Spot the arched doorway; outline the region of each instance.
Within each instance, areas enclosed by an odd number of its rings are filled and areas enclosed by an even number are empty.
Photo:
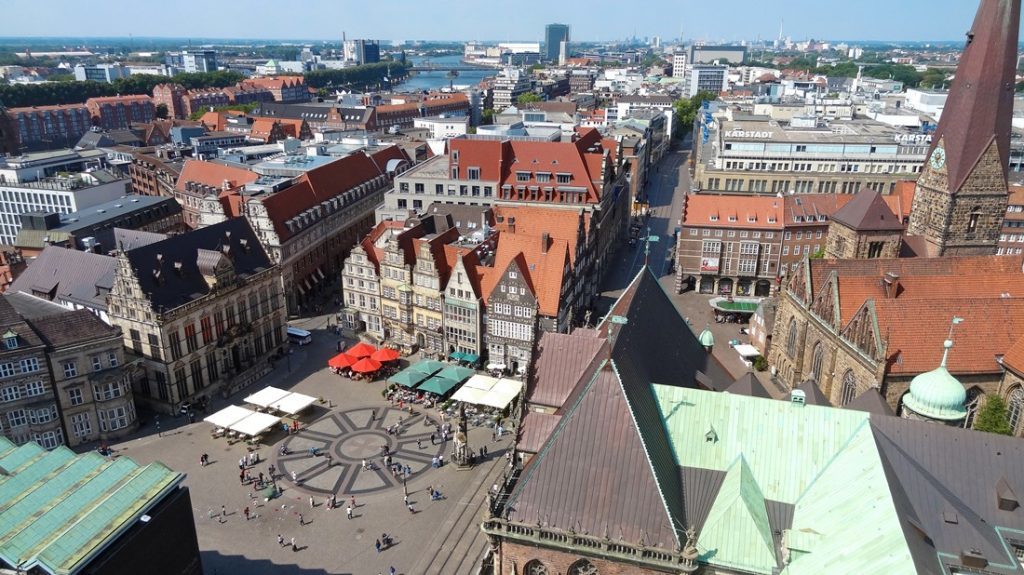
[[[699,284],[699,292],[702,294],[713,294],[714,290],[714,278],[708,277],[701,277]]]
[[[771,290],[771,282],[768,280],[758,280],[755,285],[754,292],[755,297],[766,297],[770,296]]]
[[[718,288],[719,295],[732,295],[733,291],[733,280],[729,278],[722,278],[719,282],[719,290]]]
[[[736,295],[743,296],[750,296],[753,284],[751,279],[740,279],[737,283]]]

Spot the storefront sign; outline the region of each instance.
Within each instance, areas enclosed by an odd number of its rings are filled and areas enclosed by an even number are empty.
[[[771,131],[754,131],[733,130],[725,132],[725,138],[750,139],[771,139],[773,135]]]
[[[719,262],[720,258],[702,258],[701,262],[700,271],[703,272],[717,272],[719,269]]]
[[[898,134],[894,136],[894,140],[898,143],[906,145],[917,145],[931,143],[932,139],[932,134]]]

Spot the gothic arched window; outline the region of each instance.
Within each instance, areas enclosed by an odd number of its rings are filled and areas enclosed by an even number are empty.
[[[545,565],[538,560],[530,560],[525,566],[523,572],[524,575],[548,575],[548,571]]]
[[[821,342],[817,342],[814,347],[812,357],[810,378],[815,380],[820,385],[823,381],[822,374],[824,355],[824,349]]]
[[[598,575],[598,570],[592,563],[585,559],[580,559],[571,565],[567,573],[569,575]]]
[[[965,403],[966,415],[964,422],[963,427],[969,429],[973,427],[974,420],[977,414],[983,394],[980,388],[976,387],[972,387],[967,393]]]
[[[787,352],[789,356],[795,358],[796,354],[797,326],[795,318],[792,318],[789,325],[786,346]]]
[[[1014,434],[1018,434],[1021,421],[1021,416],[1024,411],[1024,389],[1018,386],[1011,391],[1007,401],[1007,406],[1008,420],[1012,429]]]
[[[842,393],[840,402],[840,406],[844,406],[851,402],[857,395],[857,384],[856,377],[852,370],[847,370],[843,376],[842,385]]]

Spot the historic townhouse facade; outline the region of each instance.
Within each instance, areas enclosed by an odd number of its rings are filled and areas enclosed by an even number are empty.
[[[459,250],[455,253],[453,266],[443,296],[443,319],[445,352],[449,355],[456,352],[475,355],[481,358],[484,354],[483,301],[480,285],[480,274],[475,266],[480,262],[476,250]]]
[[[69,446],[98,441],[109,442],[135,431],[139,425],[136,413],[133,394],[133,381],[141,370],[135,365],[126,363],[125,352],[120,331],[108,325],[87,310],[67,311],[54,305],[60,313],[29,320],[47,345],[55,392],[60,408],[60,416]]]
[[[529,268],[525,258],[521,254],[511,260],[504,270],[493,270],[497,276],[494,286],[487,299],[487,331],[486,338],[489,363],[503,365],[514,373],[520,373],[530,365],[538,326],[538,301],[528,280],[526,273]]]
[[[53,380],[47,368],[46,344],[5,298],[0,298],[0,400],[0,433],[18,445],[34,440],[45,448],[52,448],[65,443]]]
[[[108,313],[112,324],[122,329],[124,345],[142,357],[146,376],[138,384],[136,399],[160,411],[173,412],[182,404],[215,393],[231,393],[248,385],[270,370],[272,357],[285,351],[286,314],[279,267],[269,258],[247,220],[236,218],[119,254],[115,281],[109,297]]]

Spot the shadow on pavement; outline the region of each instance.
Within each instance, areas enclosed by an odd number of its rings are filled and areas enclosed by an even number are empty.
[[[293,564],[279,564],[263,559],[251,559],[236,555],[224,555],[216,551],[201,551],[204,575],[232,575],[236,574],[255,575],[278,575],[285,572],[291,575],[328,575],[328,571],[321,569],[305,569]],[[308,546],[297,540],[298,550],[295,554],[307,552]],[[352,575],[351,572],[344,572],[339,575]],[[272,546],[277,546],[277,542],[269,542]]]

